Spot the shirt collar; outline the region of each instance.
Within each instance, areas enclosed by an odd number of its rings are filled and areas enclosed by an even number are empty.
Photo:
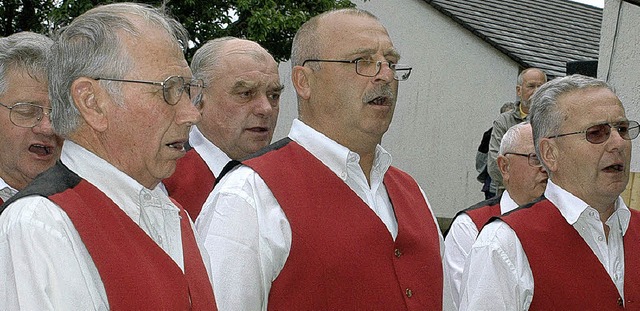
[[[225,166],[231,160],[229,156],[205,137],[196,126],[192,126],[189,136],[189,143],[196,151],[205,162],[214,176],[218,177]]]
[[[317,158],[333,172],[344,180],[347,178],[343,173],[348,171],[347,166],[355,164],[359,165],[359,155],[302,122],[298,119],[294,119],[288,137],[299,144]],[[384,175],[391,164],[392,160],[391,155],[381,146],[377,144],[375,152],[373,165],[372,169]]]
[[[510,197],[509,192],[505,190],[502,195],[501,199],[500,200],[500,208],[501,214],[504,214],[513,210],[517,208],[518,204]]]
[[[562,215],[569,224],[573,225],[589,206],[587,203],[572,194],[554,183],[551,179],[549,179],[544,194],[547,199],[557,207]],[[617,216],[619,219],[622,232],[625,233],[628,227],[630,218],[630,211],[620,196],[615,201],[614,212],[611,217]]]
[[[69,140],[64,140],[60,159],[67,167],[83,179],[95,186],[108,197],[130,217],[137,222],[140,216],[140,198],[145,194],[151,194],[155,197],[159,198],[166,202],[170,200],[158,185],[153,189],[147,189],[131,177],[124,173],[108,162],[81,146]]]

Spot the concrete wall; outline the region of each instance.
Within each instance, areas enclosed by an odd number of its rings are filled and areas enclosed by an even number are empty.
[[[352,0],[361,8],[368,10],[377,15],[387,28],[394,43],[403,56],[401,62],[414,66],[412,75],[408,81],[401,82],[397,107],[393,122],[383,141],[383,145],[393,156],[394,165],[410,173],[424,189],[438,217],[451,217],[458,211],[482,200],[481,185],[476,179],[475,156],[483,132],[490,127],[502,103],[516,100],[515,89],[518,67],[516,63],[468,31],[421,0]],[[285,137],[297,112],[294,91],[290,79],[290,63],[280,65],[280,73],[286,88],[281,100],[281,109],[274,140]]]
[[[631,120],[640,121],[640,25],[640,6],[618,0],[607,0],[604,7],[600,46],[600,53],[598,69],[598,77],[611,83],[615,88],[625,107],[627,116]],[[631,166],[631,172],[640,172],[640,139],[635,139],[633,143]]]

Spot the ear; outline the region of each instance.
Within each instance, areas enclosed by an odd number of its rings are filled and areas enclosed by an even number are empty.
[[[98,81],[85,77],[80,77],[73,82],[71,86],[71,92],[74,103],[85,122],[92,128],[99,132],[105,131],[108,127],[108,121],[105,109],[107,95],[101,87]]]
[[[549,138],[542,138],[539,143],[539,147],[541,159],[551,173],[557,171],[558,166],[558,162],[560,153],[557,144],[557,142]]]
[[[522,90],[520,85],[517,85],[516,88],[516,93],[519,99],[522,95],[521,90],[522,92]]]
[[[298,96],[305,100],[309,99],[311,95],[310,81],[309,80],[311,73],[311,69],[306,67],[300,66],[294,66],[292,70],[292,82]]]
[[[510,164],[508,159],[506,156],[502,155],[498,155],[497,160],[496,158],[497,164],[497,165],[500,171],[504,181],[508,181],[510,176],[509,173]]]

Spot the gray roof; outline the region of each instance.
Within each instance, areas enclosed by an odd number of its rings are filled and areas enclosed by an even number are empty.
[[[564,76],[566,72],[566,62],[580,60],[598,60],[600,33],[603,9],[567,0],[424,0],[429,4],[505,54],[524,68],[535,67],[543,69],[550,77]]]

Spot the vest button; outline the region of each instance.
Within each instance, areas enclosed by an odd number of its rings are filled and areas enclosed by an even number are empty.
[[[412,297],[412,290],[408,288],[407,288],[405,292],[407,297],[410,298]]]
[[[400,258],[402,254],[400,250],[396,248],[394,252],[396,257],[399,258]]]
[[[620,307],[624,306],[623,299],[620,297],[618,297],[617,302],[618,306],[622,306]]]

